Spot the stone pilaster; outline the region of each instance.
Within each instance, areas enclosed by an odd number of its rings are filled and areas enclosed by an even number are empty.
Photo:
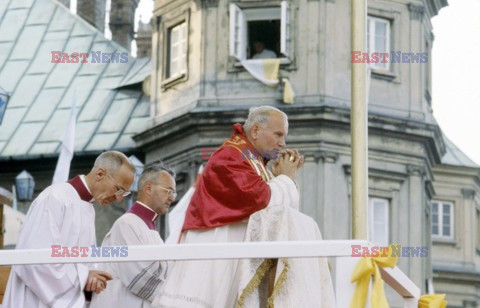
[[[408,232],[408,242],[409,246],[419,247],[426,246],[430,247],[430,243],[427,243],[424,236],[423,236],[429,227],[425,222],[426,218],[425,208],[426,204],[424,186],[426,172],[424,166],[409,165],[407,167],[408,179],[408,205],[408,226],[405,226],[405,232]],[[428,270],[423,267],[429,262],[422,259],[425,258],[408,258],[408,270],[407,275],[415,284],[421,288],[422,292],[425,290],[425,285],[424,280]],[[431,258],[430,254],[427,258]]]

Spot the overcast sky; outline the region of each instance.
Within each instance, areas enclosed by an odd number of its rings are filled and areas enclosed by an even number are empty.
[[[449,6],[442,9],[437,16],[432,19],[433,29],[435,38],[431,57],[432,61],[432,101],[435,117],[446,135],[470,158],[480,165],[480,32],[480,0],[448,0]],[[143,23],[149,21],[153,7],[153,0],[141,0],[136,16],[136,21],[141,15]]]
[[[432,53],[432,85],[433,89],[432,98],[434,114],[445,134],[468,156],[478,164],[480,164],[480,38],[480,0],[448,0],[449,6],[443,8],[437,16],[432,19],[435,38]]]

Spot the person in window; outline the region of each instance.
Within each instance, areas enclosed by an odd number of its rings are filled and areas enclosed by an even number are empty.
[[[260,40],[255,40],[253,44],[254,49],[255,53],[252,58],[253,59],[266,59],[277,58],[277,56],[275,52],[271,50],[265,48],[265,44],[264,41]]]

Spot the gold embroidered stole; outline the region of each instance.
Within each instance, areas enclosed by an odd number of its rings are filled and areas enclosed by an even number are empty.
[[[242,155],[242,159],[244,159],[249,162],[249,163],[256,173],[266,182],[270,181],[274,177],[272,173],[266,167],[263,163],[263,158],[257,156],[252,153],[252,149],[248,146],[249,144],[238,135],[227,141],[221,146],[228,146],[234,148],[239,151]]]
[[[228,146],[236,149],[242,153],[242,159],[247,160],[255,172],[266,182],[270,181],[275,176],[266,167],[263,162],[263,157],[260,155],[254,155],[249,143],[238,135],[235,135],[234,137],[226,141],[222,146]],[[236,308],[243,308],[245,298],[253,293],[255,289],[259,288],[260,285],[265,276],[274,266],[273,259],[264,259],[260,266],[257,269],[257,271],[239,297],[236,303]],[[274,285],[273,292],[267,302],[267,308],[274,308],[274,299],[276,296],[284,286],[290,266],[287,258],[280,258],[280,260],[283,265],[283,269],[280,274],[279,277]]]

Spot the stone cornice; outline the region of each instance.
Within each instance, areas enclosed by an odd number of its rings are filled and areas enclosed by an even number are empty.
[[[168,0],[155,0],[154,3],[154,7],[153,11],[154,15],[159,16],[176,8],[194,1],[188,0],[174,0],[176,1]]]
[[[437,15],[441,8],[442,8],[448,5],[448,4],[447,0],[427,0],[423,3],[426,3],[426,11],[428,15],[428,18],[431,18]]]
[[[407,177],[407,174],[389,170],[372,168],[368,168],[368,174],[369,178],[371,178],[382,179],[390,181],[395,181],[400,183],[404,182]],[[351,175],[351,165],[346,163],[343,167],[345,174],[349,176]]]
[[[144,151],[150,147],[158,147],[158,142],[163,143],[169,140],[178,139],[179,134],[184,135],[190,130],[197,131],[203,127],[210,130],[214,127],[222,128],[237,122],[242,122],[247,118],[249,106],[234,106],[230,107],[197,107],[175,118],[159,124],[135,136],[134,139],[139,147]],[[371,113],[369,117],[369,133],[415,142],[424,143],[427,155],[426,159],[432,164],[439,164],[445,152],[445,148],[439,127],[433,124]],[[305,105],[277,106],[288,114],[291,130],[302,127],[334,127],[343,131],[350,130],[350,110],[346,108],[321,105]]]
[[[480,180],[480,168],[467,167],[465,166],[452,165],[438,164],[440,165],[436,165],[433,169],[434,172],[440,175],[449,176],[453,176],[468,177],[473,178],[477,180]]]
[[[464,283],[468,284],[475,283],[480,283],[480,271],[477,269],[469,269],[447,266],[432,265],[432,267],[434,274],[434,279],[449,281],[453,281],[456,283]]]

